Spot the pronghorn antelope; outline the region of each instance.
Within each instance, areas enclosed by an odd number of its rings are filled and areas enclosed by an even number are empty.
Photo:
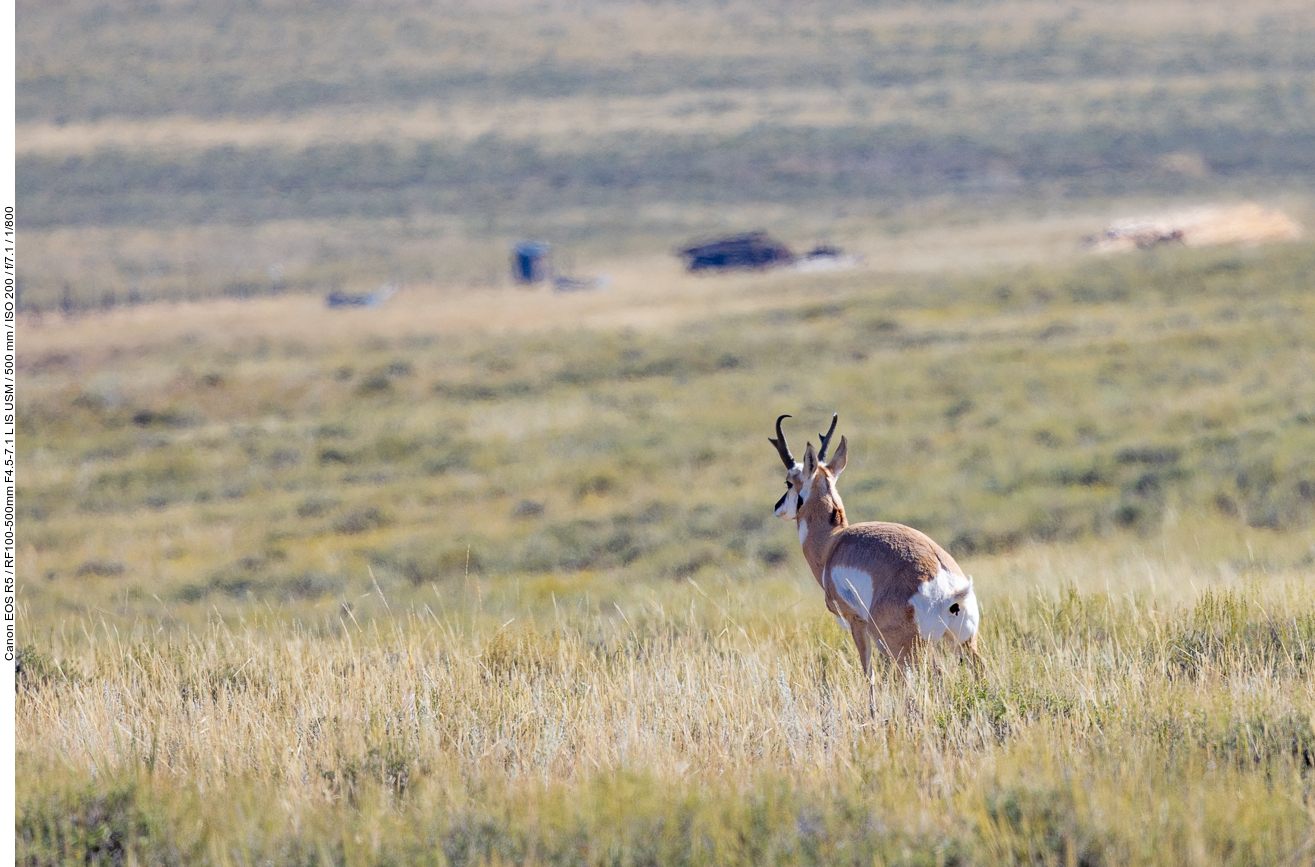
[[[847,442],[843,435],[829,463],[826,456],[839,416],[834,413],[828,433],[822,435],[818,453],[809,441],[801,464],[792,457],[781,429],[784,414],[776,420],[777,438],[771,440],[787,469],[786,492],[774,509],[777,517],[796,521],[803,553],[825,595],[827,607],[852,636],[870,687],[875,681],[870,657],[873,644],[901,664],[910,664],[921,645],[947,639],[970,654],[979,674],[982,666],[976,638],[980,614],[972,582],[947,551],[922,532],[900,524],[881,522],[849,523],[835,483],[847,462]]]

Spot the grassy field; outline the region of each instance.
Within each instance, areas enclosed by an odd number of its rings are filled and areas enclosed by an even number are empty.
[[[1315,242],[1085,254],[1078,244],[1117,217],[1253,200],[1315,226],[1315,8],[1307,0],[903,2],[298,2],[18,2],[19,522],[18,844],[21,864],[926,864],[1185,865],[1315,863],[1315,603]],[[827,614],[790,526],[771,518],[783,474],[767,438],[782,412],[799,447],[837,410],[851,449],[841,488],[852,518],[903,521],[931,533],[973,574],[983,607],[983,679],[938,654],[912,672],[881,670],[873,718],[851,644]],[[865,258],[851,271],[689,277],[671,252],[693,236],[760,228],[798,248],[829,241]],[[527,236],[552,241],[559,273],[608,276],[607,291],[563,294],[507,286],[508,244]],[[329,310],[327,291],[367,292],[388,281],[403,288],[379,309]]]
[[[305,296],[157,305],[26,323],[21,344],[21,631],[27,646],[18,702],[20,851],[26,863],[929,863],[1245,864],[1311,859],[1315,609],[1305,595],[1315,557],[1315,381],[1312,364],[1315,245],[1160,250],[1067,265],[925,275],[874,271],[691,278],[661,258],[617,273],[609,292],[577,295],[414,286],[378,310],[334,311]],[[782,474],[767,439],[775,414],[793,412],[792,442],[815,432],[834,408],[852,445],[842,488],[851,516],[912,522],[947,544],[978,582],[989,671],[981,682],[946,658],[944,672],[882,673],[873,721],[850,642],[829,619],[789,527],[770,517]]]
[[[584,8],[538,3],[138,3],[111,7],[89,0],[18,3],[19,218],[23,233],[22,304],[29,309],[86,309],[160,298],[235,296],[376,286],[383,282],[470,284],[503,280],[509,241],[545,237],[586,273],[619,256],[663,254],[697,234],[767,228],[799,247],[824,239],[867,252],[879,240],[925,229],[1052,216],[1092,218],[1072,242],[1126,208],[1153,202],[1310,195],[1315,171],[1315,13],[1308,2],[1075,2],[819,3],[597,3]]]
[[[845,638],[816,614],[818,599],[790,608],[788,581],[666,588],[626,613],[576,601],[540,612],[538,625],[478,626],[461,616],[411,610],[335,633],[260,611],[192,633],[100,625],[80,640],[87,662],[41,663],[20,702],[20,851],[25,862],[467,864],[540,862],[601,864],[924,863],[1246,864],[1308,861],[1311,842],[1310,779],[1315,743],[1310,714],[1315,615],[1295,574],[1286,585],[1270,572],[1246,588],[1208,591],[1191,607],[1159,606],[1144,597],[1068,592],[1007,601],[994,593],[985,635],[995,661],[982,683],[957,670],[881,680],[876,722],[868,717],[865,687]]]

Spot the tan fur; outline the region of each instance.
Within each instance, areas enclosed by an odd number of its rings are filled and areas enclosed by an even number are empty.
[[[965,575],[951,555],[929,537],[919,531],[900,524],[881,522],[868,522],[844,527],[832,535],[825,556],[822,586],[830,601],[837,591],[830,581],[833,567],[848,566],[868,572],[873,577],[873,594],[867,602],[870,614],[868,625],[880,648],[900,662],[909,662],[922,642],[913,619],[913,608],[908,601],[917,592],[922,582],[934,579],[942,567],[954,574]]]
[[[838,616],[845,616],[835,586],[830,582],[833,567],[851,567],[871,575],[873,587],[866,618],[849,617],[850,628],[866,677],[873,678],[870,660],[872,644],[898,662],[908,665],[925,642],[919,635],[910,601],[924,582],[934,579],[942,568],[956,575],[967,577],[952,556],[926,534],[901,524],[882,522],[849,524],[834,479],[847,460],[847,442],[843,436],[832,462],[837,471],[818,461],[810,442],[798,470],[798,481],[810,484],[809,494],[795,519],[807,523],[808,533],[802,545],[804,556],[824,592],[828,609]],[[975,635],[963,645],[980,673],[981,660]]]

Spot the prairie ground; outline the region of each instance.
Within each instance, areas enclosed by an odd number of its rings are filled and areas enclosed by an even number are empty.
[[[159,305],[26,323],[21,344],[21,629],[27,643],[18,702],[21,848],[28,862],[249,863],[1251,863],[1307,859],[1311,844],[1315,610],[1305,597],[1315,553],[1315,389],[1311,353],[1313,246],[1296,244],[1257,248],[1161,249],[1050,266],[925,273],[758,274],[701,280],[641,261],[596,295],[413,286],[376,310],[332,311],[312,296]],[[980,681],[944,653],[909,674],[883,670],[873,719],[850,642],[826,613],[789,528],[771,517],[781,472],[766,438],[781,411],[800,444],[836,408],[853,457],[841,485],[851,516],[910,522],[946,543],[977,580],[989,671]]]

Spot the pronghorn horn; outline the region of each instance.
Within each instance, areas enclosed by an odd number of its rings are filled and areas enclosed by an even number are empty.
[[[821,436],[821,444],[818,456],[819,462],[825,462],[826,456],[832,436],[835,430],[838,420],[838,413],[833,413],[833,416],[830,427],[827,433]]]
[[[781,415],[776,421],[776,428],[777,438],[775,439],[769,437],[769,441],[776,447],[781,458],[787,469],[792,469],[796,463],[790,452],[784,435],[781,429],[781,420],[792,417],[789,415]]]

